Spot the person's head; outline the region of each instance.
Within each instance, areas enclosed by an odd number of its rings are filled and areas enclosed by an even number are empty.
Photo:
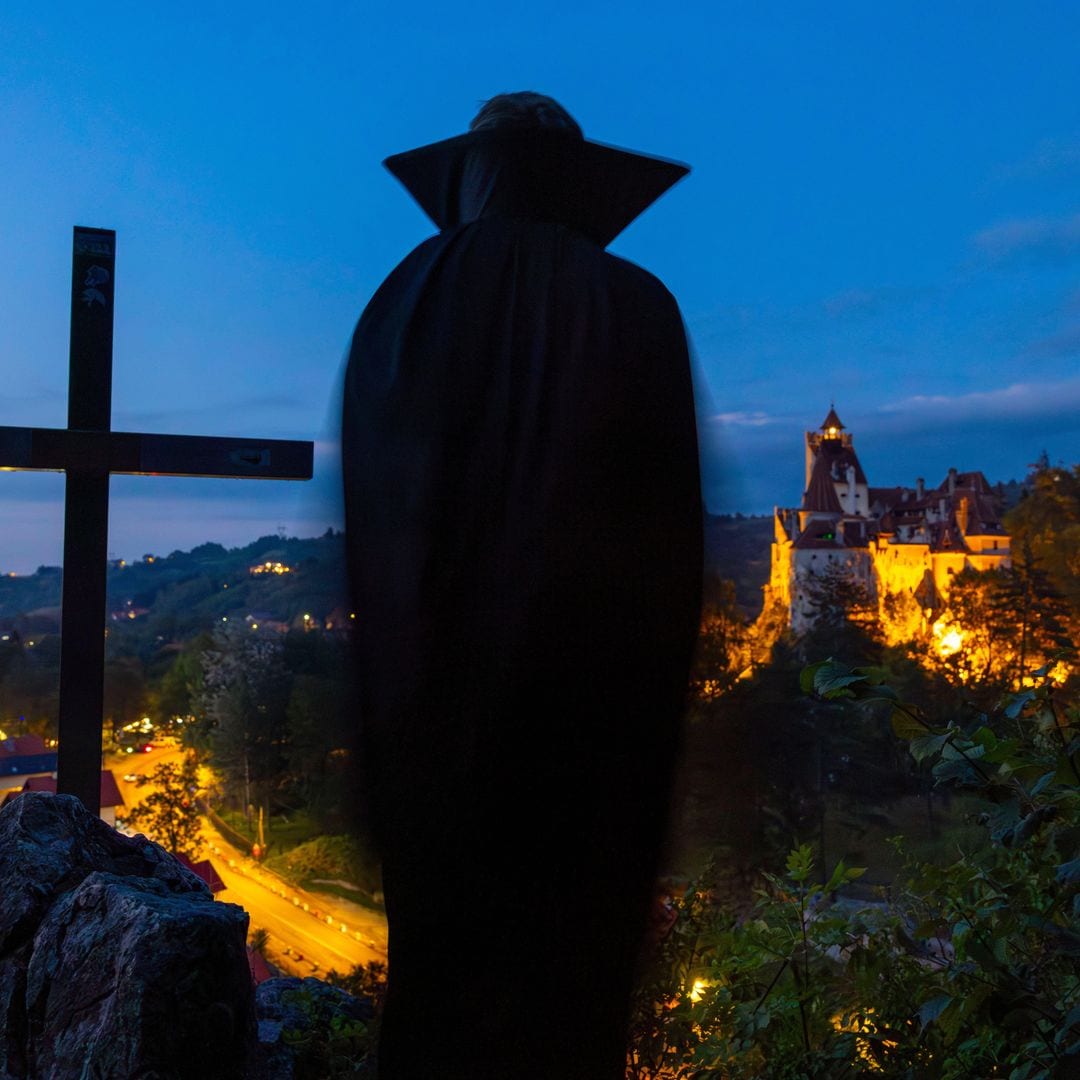
[[[470,123],[469,131],[495,130],[555,129],[569,132],[579,137],[583,135],[581,128],[568,112],[552,98],[532,91],[522,91],[496,95],[482,104],[480,110]]]

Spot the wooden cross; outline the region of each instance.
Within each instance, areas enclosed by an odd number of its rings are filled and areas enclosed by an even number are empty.
[[[127,474],[307,480],[312,476],[313,442],[143,434],[111,432],[111,390],[116,238],[113,230],[74,228],[71,317],[68,427],[64,429],[0,427],[0,468],[11,470],[45,470],[66,472],[59,704],[58,792],[74,794],[95,814],[99,812],[104,671],[109,476],[113,473]]]

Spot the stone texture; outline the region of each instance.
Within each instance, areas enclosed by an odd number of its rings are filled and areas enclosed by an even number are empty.
[[[369,1000],[357,998],[340,989],[314,978],[287,977],[266,980],[256,988],[256,1009],[258,1017],[258,1039],[262,1058],[260,1075],[267,1080],[299,1080],[301,1075],[310,1075],[299,1062],[297,1049],[284,1040],[283,1033],[288,1030],[303,1032],[313,1030],[328,1033],[335,1018],[361,1021],[369,1025],[375,1013]]]
[[[128,838],[114,831],[70,796],[26,793],[0,811],[0,1061],[0,1073],[18,1077],[217,1078],[245,1077],[249,1051],[254,1042],[254,999],[245,951],[247,914],[236,906],[213,901],[205,885],[161,848],[143,838]]]

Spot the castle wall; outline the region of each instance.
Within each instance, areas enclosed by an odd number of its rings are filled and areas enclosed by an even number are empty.
[[[984,554],[1001,558],[1008,558],[1011,549],[1009,537],[998,534],[978,535],[965,534],[965,541],[973,553]]]
[[[814,579],[822,577],[831,566],[843,566],[851,577],[865,586],[871,599],[876,595],[876,587],[871,558],[866,548],[829,548],[801,549],[793,547],[789,559],[786,590],[790,627],[797,633],[805,632],[812,625],[814,612],[811,607],[811,601]]]
[[[791,603],[791,584],[793,575],[792,566],[792,555],[793,547],[790,541],[782,540],[777,540],[772,543],[769,588],[769,598],[789,608]]]
[[[913,593],[922,581],[927,570],[932,570],[932,557],[927,543],[889,543],[879,537],[871,549],[874,572],[879,583],[879,593],[883,595],[889,593]]]

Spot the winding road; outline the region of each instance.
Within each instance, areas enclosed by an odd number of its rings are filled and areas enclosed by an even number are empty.
[[[240,905],[250,916],[249,932],[263,927],[269,936],[266,958],[285,974],[323,976],[333,969],[344,974],[357,965],[386,960],[387,927],[383,914],[331,895],[298,889],[256,864],[254,860],[234,848],[203,817],[201,858],[210,858],[226,887],[214,899]],[[153,789],[122,777],[149,775],[158,764],[181,761],[182,751],[165,745],[144,753],[110,756],[105,766],[112,769],[128,808],[137,804]]]

